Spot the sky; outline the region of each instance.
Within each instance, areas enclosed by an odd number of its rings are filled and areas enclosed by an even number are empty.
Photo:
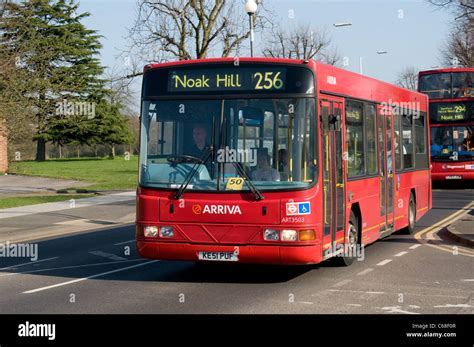
[[[363,74],[392,83],[396,81],[398,73],[409,65],[421,70],[440,66],[440,48],[448,34],[452,17],[448,11],[440,10],[428,4],[426,0],[265,0],[276,17],[270,19],[282,23],[285,28],[302,24],[308,24],[317,29],[325,30],[343,60],[344,68],[359,73],[361,59]],[[119,70],[126,68],[127,57],[119,54],[127,48],[126,36],[136,17],[137,9],[136,0],[80,0],[80,12],[88,12],[92,15],[83,21],[88,28],[96,30],[103,36],[101,57],[102,65]],[[133,85],[138,99],[141,82],[138,78]],[[333,23],[350,22],[352,26],[336,28]],[[262,44],[262,39],[257,35],[255,45],[258,52]],[[245,48],[240,56],[250,55]],[[379,50],[388,52],[382,55],[376,54]],[[242,2],[242,12],[245,0],[233,0]]]

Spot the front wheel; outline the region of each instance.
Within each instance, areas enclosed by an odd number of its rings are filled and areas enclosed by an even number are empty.
[[[348,226],[348,233],[347,248],[343,250],[346,252],[342,255],[338,255],[336,260],[339,265],[343,266],[347,266],[351,265],[354,261],[356,257],[357,253],[357,247],[359,243],[359,235],[358,224],[359,226],[358,220],[353,211],[351,211]]]

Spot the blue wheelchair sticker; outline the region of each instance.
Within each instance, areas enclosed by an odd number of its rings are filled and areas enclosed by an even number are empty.
[[[303,203],[299,203],[298,206],[298,214],[302,215],[309,214],[311,213],[310,208],[310,202],[305,202]]]

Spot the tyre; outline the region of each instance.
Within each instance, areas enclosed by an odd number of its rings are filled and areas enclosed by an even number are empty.
[[[409,202],[408,211],[408,225],[405,229],[405,233],[412,235],[414,234],[416,219],[416,204],[415,199],[413,193],[411,193]]]
[[[336,256],[336,262],[341,266],[348,266],[352,264],[356,258],[357,254],[356,255],[356,250],[359,243],[359,226],[358,220],[353,211],[351,211],[348,227],[348,244],[349,256]]]

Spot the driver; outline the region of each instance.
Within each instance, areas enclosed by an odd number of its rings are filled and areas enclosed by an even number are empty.
[[[210,147],[207,141],[207,132],[204,126],[200,125],[196,125],[193,130],[193,144],[189,149],[186,154],[197,158],[205,160],[206,155],[209,151]]]

